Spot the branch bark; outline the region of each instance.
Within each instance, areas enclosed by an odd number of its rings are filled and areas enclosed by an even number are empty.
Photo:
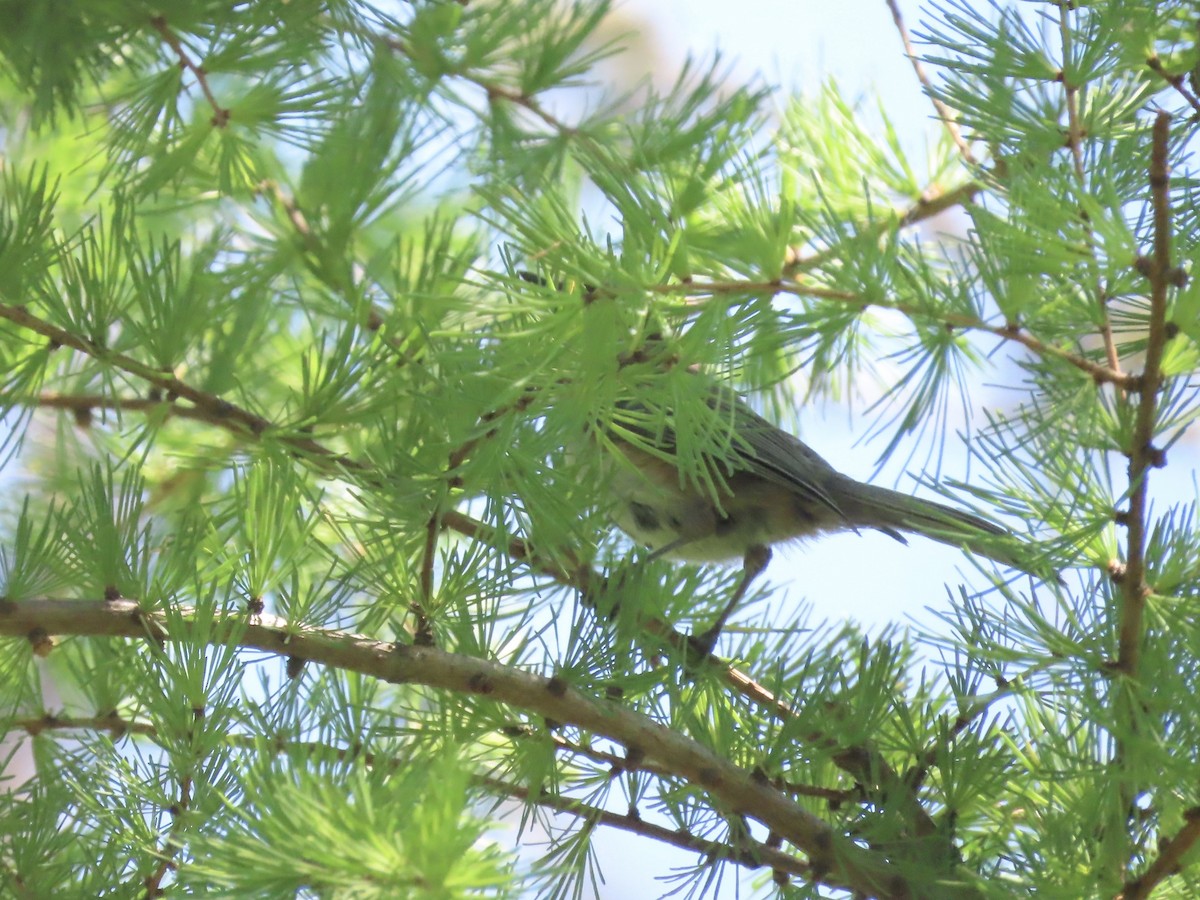
[[[105,636],[169,642],[204,639],[216,646],[230,643],[312,663],[353,671],[395,683],[417,684],[490,699],[601,735],[664,765],[677,776],[705,790],[715,802],[734,813],[750,816],[804,852],[818,882],[881,898],[929,897],[928,886],[919,886],[883,854],[861,848],[752,773],[740,768],[688,737],[617,704],[587,696],[556,676],[545,677],[486,660],[454,654],[432,647],[393,644],[360,636],[297,626],[275,616],[215,613],[212,623],[199,624],[194,610],[166,614],[147,610],[133,600],[0,600],[0,634],[26,637],[32,634]],[[982,897],[978,891],[960,882],[937,884],[936,895],[951,900]]]

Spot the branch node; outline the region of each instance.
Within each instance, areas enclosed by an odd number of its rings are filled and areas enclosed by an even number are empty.
[[[487,695],[493,692],[494,686],[489,678],[483,673],[477,672],[470,675],[467,681],[467,689],[473,693]]]
[[[53,639],[44,628],[39,626],[32,629],[27,633],[27,638],[35,655],[41,658],[46,658],[53,650],[55,645]]]

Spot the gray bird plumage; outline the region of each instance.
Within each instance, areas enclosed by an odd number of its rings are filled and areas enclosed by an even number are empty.
[[[714,386],[708,405],[729,425],[729,450],[704,455],[703,477],[688,479],[677,464],[677,440],[669,412],[656,415],[641,403],[618,403],[620,428],[609,433],[608,445],[616,452],[610,471],[615,523],[635,540],[664,555],[697,562],[743,559],[744,578],[714,626],[696,640],[699,649],[709,651],[728,615],[769,560],[771,544],[833,531],[876,529],[906,544],[904,531],[979,553],[1007,565],[1019,565],[1005,548],[1006,531],[968,512],[855,480],[840,473],[807,445],[757,414],[729,389]]]

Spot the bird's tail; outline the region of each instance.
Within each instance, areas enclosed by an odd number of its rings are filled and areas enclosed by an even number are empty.
[[[1012,551],[1014,543],[1005,529],[965,511],[884,488],[845,478],[834,498],[851,525],[877,529],[902,542],[906,542],[901,532],[913,533],[981,555],[1003,564],[1027,571],[1040,568],[1018,558]]]

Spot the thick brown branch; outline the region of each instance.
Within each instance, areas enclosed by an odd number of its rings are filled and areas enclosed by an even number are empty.
[[[1162,457],[1153,445],[1162,378],[1161,365],[1167,334],[1167,295],[1171,280],[1171,223],[1168,158],[1170,115],[1161,111],[1154,121],[1149,175],[1154,225],[1154,248],[1145,270],[1150,284],[1150,302],[1145,359],[1130,446],[1128,473],[1131,487],[1128,511],[1124,518],[1127,527],[1128,551],[1124,575],[1121,581],[1122,607],[1118,641],[1117,669],[1131,677],[1136,677],[1140,662],[1145,604],[1149,589],[1146,582],[1147,502],[1149,470],[1162,464]]]
[[[448,653],[432,647],[396,645],[359,636],[296,626],[272,616],[217,615],[212,623],[198,629],[187,615],[170,617],[143,609],[131,600],[103,601],[36,599],[0,602],[0,634],[22,637],[39,628],[50,634],[95,635],[174,641],[203,638],[219,646],[229,643],[318,664],[354,671],[394,683],[419,684],[461,694],[487,698],[603,736],[658,761],[679,777],[699,786],[727,809],[756,819],[806,853],[815,871],[824,873],[823,882],[880,897],[907,897],[916,895],[906,876],[881,854],[862,849],[767,784],[682,734],[617,704],[589,697],[558,678],[548,678],[485,660]],[[965,886],[944,886],[946,898],[977,897],[979,893]]]
[[[1168,839],[1160,846],[1158,856],[1141,876],[1127,883],[1123,891],[1117,895],[1116,900],[1148,900],[1156,886],[1180,870],[1184,863],[1184,857],[1196,844],[1200,837],[1200,807],[1193,807],[1184,813],[1185,823],[1178,833]]]

